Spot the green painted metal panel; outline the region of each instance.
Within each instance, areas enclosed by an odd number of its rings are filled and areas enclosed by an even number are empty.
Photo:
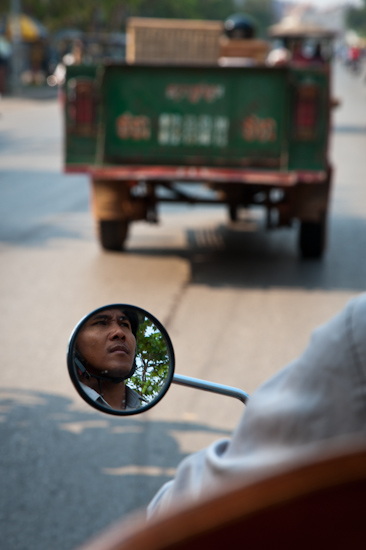
[[[107,66],[68,66],[65,88],[65,163],[67,167],[95,165],[151,164],[262,168],[270,170],[323,170],[327,168],[327,150],[329,130],[329,74],[327,68],[237,68],[111,65]],[[310,85],[316,89],[315,126],[309,136],[299,136],[297,128],[297,98],[300,87]],[[80,87],[81,93],[74,95],[76,81]],[[92,110],[92,123],[85,122]]]
[[[98,163],[149,164],[266,167],[270,169],[286,168],[287,152],[288,105],[289,101],[288,71],[283,69],[247,68],[140,66],[107,66],[104,71],[101,87],[102,107],[100,140],[98,146]]]

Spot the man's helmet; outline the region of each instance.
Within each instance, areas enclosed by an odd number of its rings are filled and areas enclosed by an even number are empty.
[[[251,17],[247,15],[241,14],[233,14],[227,18],[224,24],[225,34],[228,37],[232,39],[247,39],[254,38],[256,33],[255,24]]]

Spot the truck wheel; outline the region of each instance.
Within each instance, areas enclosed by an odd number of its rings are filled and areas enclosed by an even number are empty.
[[[236,222],[238,217],[238,208],[236,204],[230,204],[228,208],[229,210],[229,215],[230,219],[232,222]]]
[[[111,250],[118,251],[122,250],[125,241],[127,237],[128,229],[128,222],[119,220],[99,220],[99,236],[100,242],[103,248],[107,250]]]
[[[302,221],[300,226],[299,239],[299,248],[303,258],[321,258],[325,247],[325,231],[326,233],[325,221],[317,222],[306,222]]]

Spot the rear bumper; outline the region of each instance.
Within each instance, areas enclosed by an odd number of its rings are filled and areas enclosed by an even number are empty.
[[[164,181],[199,182],[223,184],[227,183],[234,184],[252,184],[286,187],[292,187],[301,183],[315,184],[322,183],[327,180],[328,174],[326,170],[316,171],[305,170],[297,171],[281,171],[255,170],[236,168],[228,168],[181,166],[109,166],[98,167],[86,165],[65,166],[65,173],[87,173],[94,179],[99,180],[122,181],[146,181],[155,182]]]

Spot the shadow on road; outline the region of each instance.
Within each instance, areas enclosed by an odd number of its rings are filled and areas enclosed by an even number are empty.
[[[211,432],[213,439],[230,434],[198,423],[150,421],[147,416],[119,418],[103,414],[93,410],[77,410],[73,402],[60,396],[12,389],[0,391],[0,435],[2,443],[0,466],[7,474],[0,479],[0,492],[2,496],[0,508],[0,525],[4,550],[48,550],[52,548],[59,550],[69,550],[78,546],[92,535],[103,529],[111,523],[136,509],[145,507],[162,484],[173,476],[175,467],[184,457],[174,436],[175,432]]]
[[[163,229],[162,236],[154,237],[146,243],[145,235],[150,231],[149,225],[136,241],[133,237],[127,241],[125,253],[111,252],[122,259],[129,255],[157,257],[177,257],[185,259],[190,265],[191,283],[219,287],[229,286],[238,288],[297,287],[312,289],[359,291],[365,289],[366,273],[366,217],[330,215],[328,245],[323,260],[305,261],[300,258],[297,245],[298,227],[266,231],[263,227],[263,219],[245,217],[235,224],[219,222],[216,226],[212,226],[212,217],[201,220],[199,211],[189,222],[182,222],[182,212],[177,210],[180,217],[173,233],[179,238],[170,241],[169,230]],[[93,242],[97,239],[89,207],[89,192],[87,178],[76,175],[66,178],[61,173],[46,171],[33,173],[32,186],[23,172],[2,170],[2,200],[0,204],[0,242],[26,248],[53,245],[55,240],[68,239]],[[186,241],[182,247],[181,233]],[[169,216],[175,217],[175,211],[170,211]],[[176,246],[169,243],[179,241]],[[101,263],[104,256],[101,250]],[[195,219],[199,221],[195,227]]]
[[[37,170],[28,173],[21,170],[12,170],[0,169],[1,192],[0,211],[0,242],[15,246],[28,248],[44,246],[55,239],[93,239],[90,218],[88,196],[88,181],[84,176],[74,175],[67,178],[60,172],[48,170]]]
[[[334,132],[339,133],[343,133],[360,134],[366,134],[366,127],[365,125],[345,124],[340,124],[336,126],[335,126],[333,130]]]
[[[221,225],[213,229],[190,229],[187,233],[188,247],[183,250],[171,248],[166,249],[128,248],[127,253],[165,256],[174,255],[187,259],[191,267],[191,283],[219,287],[227,286],[240,288],[297,287],[311,289],[359,291],[365,289],[366,273],[365,237],[366,233],[366,219],[361,218],[334,217],[330,222],[327,249],[322,260],[305,260],[301,258],[297,249],[297,228],[275,230],[271,233],[263,230],[254,231],[236,230],[235,226]]]

